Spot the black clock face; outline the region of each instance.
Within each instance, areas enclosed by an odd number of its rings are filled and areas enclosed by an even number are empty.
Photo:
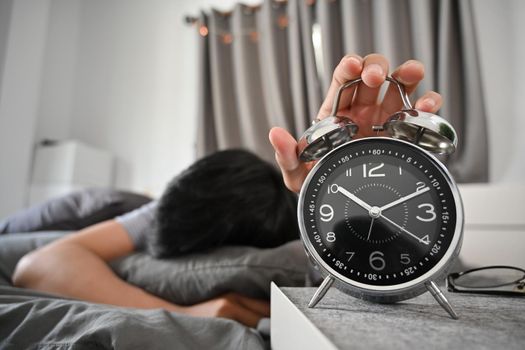
[[[360,139],[348,144],[325,157],[301,193],[302,230],[303,238],[308,240],[311,246],[329,268],[350,280],[370,285],[384,286],[400,284],[411,281],[423,275],[440,262],[451,244],[456,230],[456,208],[454,195],[445,174],[432,158],[418,148],[406,143],[384,138]]]

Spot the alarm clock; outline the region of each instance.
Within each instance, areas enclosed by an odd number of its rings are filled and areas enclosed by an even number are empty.
[[[457,315],[435,282],[443,279],[460,251],[463,233],[463,207],[457,185],[445,166],[435,155],[453,153],[457,144],[457,135],[453,127],[444,119],[434,114],[413,109],[403,85],[390,76],[386,80],[396,85],[404,106],[402,110],[389,117],[383,125],[373,127],[374,131],[383,132],[388,136],[353,139],[359,127],[351,118],[336,116],[342,91],[362,81],[362,79],[351,80],[340,87],[334,99],[331,115],[312,125],[298,141],[299,159],[306,162],[318,160],[304,181],[299,197],[298,216],[301,238],[307,254],[324,279],[308,305],[314,308],[332,285],[350,295],[373,302],[390,303],[408,299],[429,291],[452,318],[457,319]]]

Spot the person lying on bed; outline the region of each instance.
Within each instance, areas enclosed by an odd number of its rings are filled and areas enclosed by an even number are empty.
[[[261,318],[269,315],[269,306],[267,302],[232,293],[190,306],[175,305],[159,298],[118,278],[107,265],[109,261],[149,246],[150,253],[162,257],[171,256],[222,244],[241,244],[273,246],[297,237],[295,202],[291,203],[290,196],[276,180],[270,166],[255,158],[250,159],[261,166],[264,182],[275,186],[275,197],[264,192],[248,179],[239,182],[235,162],[238,157],[254,157],[241,152],[233,161],[226,156],[235,154],[226,152],[213,155],[198,162],[176,178],[158,203],[149,205],[127,215],[95,225],[63,238],[27,255],[19,263],[12,279],[15,285],[59,294],[88,301],[137,308],[162,308],[195,316],[231,318],[253,328]],[[360,131],[371,129],[363,126],[380,124],[388,115],[401,108],[401,102],[395,89],[389,88],[383,100],[378,104],[379,89],[389,72],[388,61],[381,55],[373,54],[362,58],[356,55],[346,55],[335,69],[331,86],[317,116],[320,120],[329,114],[337,88],[344,82],[359,77],[364,80],[355,90],[347,89],[343,94],[338,115],[350,115],[361,126]],[[299,162],[296,151],[298,142],[283,128],[272,128],[269,136],[287,188],[297,193],[312,165]],[[405,85],[408,93],[413,92],[424,76],[424,66],[419,62],[410,60],[393,71],[392,75]],[[441,96],[435,92],[429,91],[416,101],[415,108],[434,113],[441,107]],[[217,180],[224,174],[224,180],[233,175],[229,187]],[[157,230],[152,229],[157,204]],[[191,186],[195,174],[199,174],[196,188]],[[226,201],[230,192],[235,201]],[[247,216],[252,205],[257,209]],[[270,198],[282,198],[276,204]],[[209,169],[200,173],[201,166]],[[254,175],[247,170],[248,178]],[[166,198],[176,198],[172,203]],[[245,197],[251,199],[244,203]]]
[[[259,300],[232,293],[192,306],[175,305],[121,279],[106,264],[112,260],[127,255],[135,251],[143,251],[157,258],[170,258],[225,245],[236,245],[271,248],[299,238],[298,224],[296,218],[297,196],[285,187],[281,174],[275,166],[244,150],[227,150],[214,153],[195,162],[171,181],[159,199],[114,219],[94,225],[60,239],[23,257],[18,263],[12,279],[16,285],[99,303],[142,308],[164,308],[168,310],[198,316],[220,316],[234,319],[249,326],[256,326],[261,317],[269,316],[269,306],[267,300]]]

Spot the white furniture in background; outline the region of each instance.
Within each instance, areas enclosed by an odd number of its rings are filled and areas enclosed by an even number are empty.
[[[463,200],[465,212],[465,222],[464,239],[460,257],[464,265],[475,267],[491,265],[510,265],[525,268],[525,186],[516,184],[469,184],[460,186],[460,191]]]
[[[49,145],[38,146],[35,152],[29,196],[29,205],[37,204],[45,200],[77,190],[89,187],[111,187],[113,183],[113,168],[114,158],[109,152],[96,148],[75,140],[65,140]]]

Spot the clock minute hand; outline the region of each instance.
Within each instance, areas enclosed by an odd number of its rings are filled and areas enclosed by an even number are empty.
[[[381,207],[380,208],[381,211],[383,211],[393,207],[408,200],[418,196],[430,190],[429,186],[424,188],[416,191],[408,195],[398,199],[392,202]]]
[[[360,206],[368,211],[370,211],[372,207],[368,204],[353,194],[342,187],[337,185],[331,185],[333,186],[337,186],[337,192],[339,192]]]

